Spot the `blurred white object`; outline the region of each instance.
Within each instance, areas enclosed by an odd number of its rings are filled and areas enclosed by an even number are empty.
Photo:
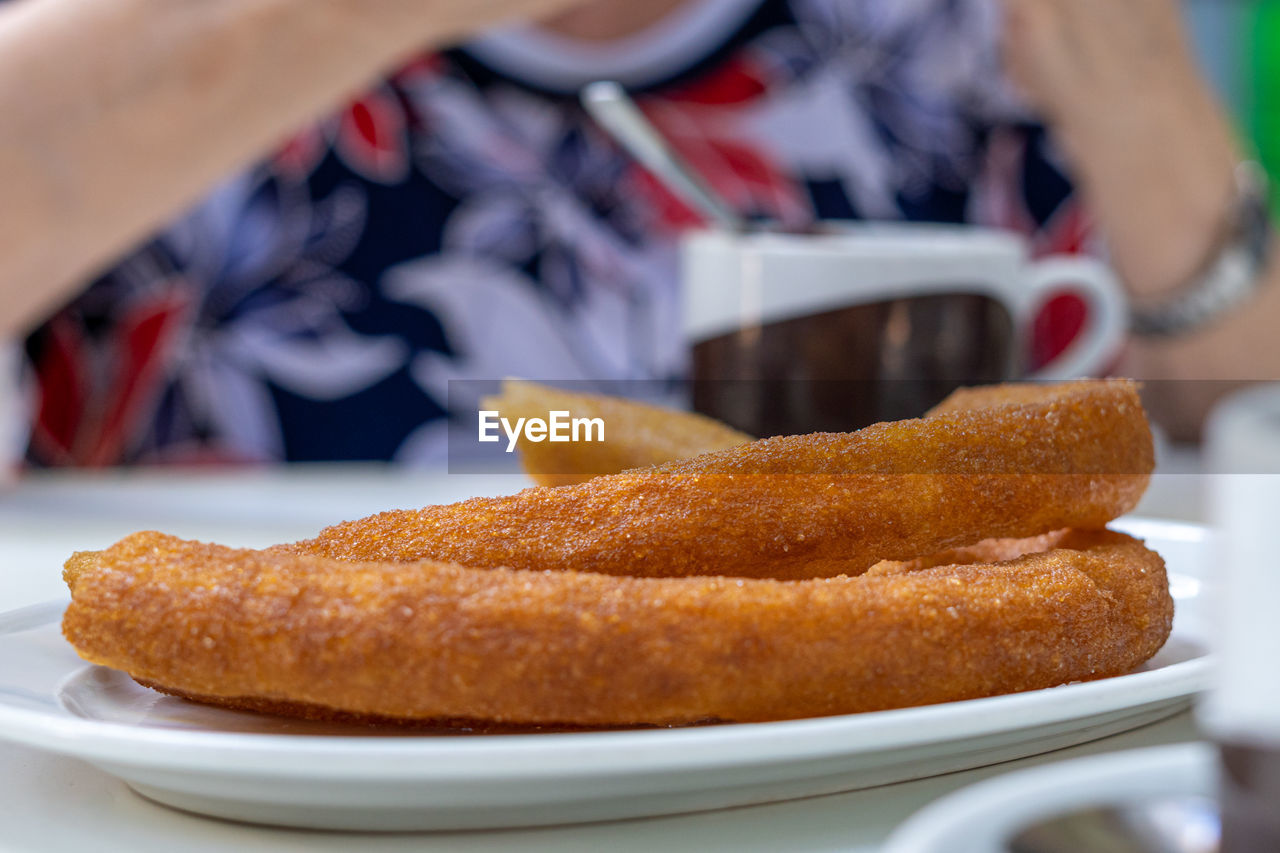
[[[21,350],[16,343],[0,340],[0,484],[11,481],[15,475],[24,453],[28,436],[28,407],[21,381],[23,362]]]
[[[1216,850],[1213,826],[1197,826],[1179,818],[1183,833],[1151,839],[1166,842],[1159,846],[1138,845],[1139,838],[1114,832],[1125,825],[1126,812],[1180,809],[1193,797],[1204,803],[1213,790],[1215,773],[1211,748],[1198,744],[1181,744],[1088,757],[1005,774],[947,795],[913,815],[891,835],[881,853],[1006,853],[1039,849],[1024,832],[1105,809],[1114,816],[1109,821],[1095,822],[1089,835],[1058,838],[1043,850],[1180,851]],[[1087,849],[1080,845],[1085,838],[1092,842]],[[1155,825],[1148,813],[1144,822]]]
[[[1210,474],[1210,513],[1218,543],[1216,627],[1218,668],[1216,683],[1200,710],[1201,719],[1211,735],[1220,741],[1280,743],[1280,623],[1275,606],[1280,599],[1280,428],[1280,384],[1267,384],[1235,395],[1212,414],[1206,432],[1206,469]]]

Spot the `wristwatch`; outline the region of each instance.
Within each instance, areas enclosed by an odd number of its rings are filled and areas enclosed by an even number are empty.
[[[1244,303],[1265,284],[1265,271],[1272,247],[1267,175],[1256,162],[1246,161],[1236,168],[1236,196],[1227,226],[1211,257],[1191,280],[1163,302],[1155,305],[1134,305],[1131,309],[1131,330],[1138,335],[1148,337],[1173,337],[1197,330]]]

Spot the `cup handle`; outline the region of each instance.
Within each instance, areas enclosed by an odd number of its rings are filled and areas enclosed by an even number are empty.
[[[1082,299],[1086,306],[1086,325],[1065,350],[1051,361],[1027,376],[1033,380],[1064,380],[1096,375],[1105,369],[1118,352],[1127,335],[1129,324],[1128,303],[1119,281],[1106,265],[1094,259],[1064,255],[1045,258],[1030,264],[1026,285],[1029,303],[1028,324],[1036,312],[1054,293],[1071,293]]]

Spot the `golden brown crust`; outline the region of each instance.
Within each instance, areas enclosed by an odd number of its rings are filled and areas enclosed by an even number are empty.
[[[557,486],[586,482],[596,476],[657,465],[748,443],[753,438],[706,416],[662,408],[608,396],[574,393],[532,382],[506,380],[499,396],[484,399],[482,405],[508,418],[546,418],[552,410],[570,411],[573,418],[601,418],[606,426],[605,441],[555,443],[519,441],[522,466],[538,485]]]
[[[1155,463],[1150,432],[1133,383],[1117,380],[993,392],[993,406],[941,412],[925,419],[878,424],[855,433],[779,437],[653,468],[600,477],[576,486],[531,488],[513,496],[474,499],[451,505],[385,513],[329,528],[314,539],[291,546],[297,552],[353,560],[386,561],[440,560],[480,568],[500,567],[662,577],[727,574],[792,579],[859,573],[879,559],[908,559],[990,537],[1026,537],[1065,527],[1098,528],[1137,505]]]
[[[775,439],[574,486],[380,516],[332,528],[311,542],[248,552],[143,532],[101,552],[75,553],[64,570],[73,598],[62,628],[81,655],[171,693],[214,704],[311,718],[496,727],[678,725],[714,720],[770,720],[893,708],[984,696],[1120,674],[1153,656],[1168,636],[1173,610],[1161,559],[1134,539],[1108,531],[1056,530],[1066,526],[1097,528],[1138,501],[1152,465],[1150,435],[1132,382],[961,391],[924,420],[877,425],[859,433]]]
[[[438,563],[345,563],[312,555],[241,550],[184,541],[155,533],[137,534],[96,555],[82,555],[63,632],[87,660],[116,668],[171,691],[241,706],[246,702],[295,704],[403,719],[474,718],[501,723],[603,725],[682,723],[710,719],[757,721],[848,713],[973,698],[1122,674],[1152,656],[1169,634],[1172,611],[1163,562],[1139,542],[1115,532],[1059,533],[1055,549],[1002,562],[922,568],[882,567],[863,576],[793,582],[714,577],[664,579],[620,578],[588,573],[479,570]]]
[[[1062,395],[1080,392],[1090,393],[1106,385],[1126,387],[1136,401],[1140,384],[1131,380],[1077,380],[1079,381],[1048,383],[1023,382],[967,387],[958,389],[927,413],[926,417],[966,411],[974,411],[999,407],[1035,404],[1061,397]]]

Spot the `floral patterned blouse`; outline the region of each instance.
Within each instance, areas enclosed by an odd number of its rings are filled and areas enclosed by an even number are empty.
[[[574,69],[558,66],[527,74],[518,33],[505,33],[463,49],[422,56],[222,186],[172,226],[123,260],[29,338],[25,347],[39,388],[28,456],[33,464],[55,466],[166,462],[378,459],[426,464],[442,456],[449,380],[519,376],[554,379],[677,378],[685,364],[677,313],[676,239],[699,220],[593,126],[576,101]],[[999,18],[992,0],[727,0],[690,7],[719,28],[689,22],[705,39],[625,74],[645,112],[704,176],[744,214],[799,225],[819,219],[898,219],[989,224],[1024,231],[1041,251],[1076,251],[1088,235],[1059,161],[1040,128],[1019,107],[999,74]]]

